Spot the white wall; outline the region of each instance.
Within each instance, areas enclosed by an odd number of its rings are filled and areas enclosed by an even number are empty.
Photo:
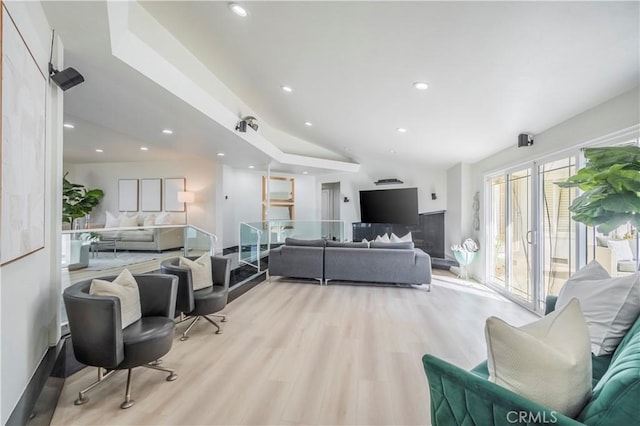
[[[343,173],[317,176],[316,193],[318,210],[320,206],[320,197],[322,183],[340,182],[340,220],[345,221],[345,238],[352,240],[352,223],[360,221],[359,190],[389,189],[418,187],[418,208],[420,213],[444,210],[447,208],[447,173],[445,169],[432,167],[417,168],[398,166],[390,162],[388,165],[376,164],[364,165],[359,173]],[[400,185],[393,185],[375,186],[374,181],[387,178],[397,178],[405,182]],[[431,193],[436,193],[437,200],[431,200]],[[349,198],[348,204],[342,201],[345,196]]]
[[[223,166],[223,180],[218,186],[222,188],[223,196],[223,219],[224,225],[222,233],[222,247],[226,248],[238,245],[240,222],[262,222],[262,177],[267,175],[266,171],[233,168],[229,166]],[[295,220],[306,221],[312,221],[319,220],[319,208],[316,197],[316,179],[312,176],[306,175],[277,173],[273,172],[272,176],[294,177],[295,181]]]
[[[214,161],[196,160],[177,162],[149,162],[65,164],[65,171],[69,171],[68,179],[72,182],[85,185],[89,188],[99,188],[105,192],[104,198],[91,214],[91,222],[105,224],[105,211],[118,215],[118,179],[168,178],[186,178],[186,190],[195,193],[195,202],[187,205],[187,222],[210,232],[216,234],[216,184],[218,164]],[[173,223],[185,223],[185,213],[172,213]],[[143,216],[156,212],[141,212]]]
[[[447,170],[447,210],[445,216],[445,258],[454,258],[450,248],[454,244],[459,244],[467,238],[478,238],[472,231],[472,226],[473,212],[472,208],[473,198],[472,186],[470,181],[471,171],[471,165],[460,163],[455,166]]]
[[[0,324],[1,332],[0,369],[0,420],[3,425],[13,410],[49,346],[55,345],[59,338],[58,304],[60,299],[60,251],[59,244],[61,216],[60,184],[62,143],[62,92],[50,84],[48,91],[45,165],[49,178],[45,190],[45,206],[51,206],[45,212],[45,248],[24,258],[0,267]],[[6,2],[5,4],[22,35],[45,75],[47,76],[51,31],[40,2]],[[56,58],[62,57],[56,53],[63,48],[59,41],[55,44]],[[61,60],[54,60],[58,68],[63,68]]]
[[[633,89],[590,109],[539,134],[534,136],[534,145],[530,147],[517,148],[516,137],[514,134],[514,146],[489,157],[473,165],[469,179],[470,193],[480,192],[480,219],[481,229],[478,236],[480,244],[480,257],[472,266],[472,272],[480,281],[486,281],[485,267],[487,250],[485,233],[486,229],[485,222],[486,204],[484,188],[484,178],[487,173],[526,163],[563,150],[567,150],[616,133],[621,132],[620,136],[615,139],[620,142],[639,136],[638,129],[633,127],[640,125],[640,85]],[[471,218],[466,218],[467,227],[471,222]]]

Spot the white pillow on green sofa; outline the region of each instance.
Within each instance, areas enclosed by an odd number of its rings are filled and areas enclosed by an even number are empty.
[[[487,365],[489,372],[489,380],[526,398],[571,417],[575,417],[581,410],[591,395],[592,375],[592,364],[588,329],[577,299],[572,299],[568,304],[537,321],[518,328],[510,325],[494,316],[487,319],[485,331],[488,353]]]
[[[640,273],[625,276],[612,278],[606,270],[598,263],[593,261],[577,272],[564,284],[559,293],[556,305],[556,309],[560,308],[568,303],[574,297],[580,300],[583,313],[588,326],[591,342],[591,351],[598,356],[613,353],[622,339],[638,317],[640,310]]]

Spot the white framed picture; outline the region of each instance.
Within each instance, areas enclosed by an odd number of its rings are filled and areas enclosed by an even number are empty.
[[[119,211],[138,212],[138,179],[120,179],[118,183],[119,190],[118,197],[118,206]]]
[[[158,178],[150,178],[148,179],[141,179],[140,188],[140,210],[146,212],[157,212],[162,211],[162,179]]]

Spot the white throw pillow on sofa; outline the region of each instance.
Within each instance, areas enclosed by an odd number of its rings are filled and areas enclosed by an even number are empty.
[[[208,254],[204,254],[194,261],[180,256],[179,262],[179,266],[191,270],[192,277],[193,291],[213,286],[211,259]]]
[[[592,377],[592,363],[588,330],[577,299],[572,299],[568,304],[537,321],[518,328],[510,325],[495,317],[487,318],[485,331],[488,353],[489,380],[522,396],[571,417],[575,418],[591,395]]]
[[[89,292],[90,295],[103,296],[114,296],[120,298],[121,320],[123,329],[141,318],[141,308],[139,290],[136,280],[128,269],[124,269],[113,282],[97,279],[92,280]]]
[[[156,218],[155,214],[150,214],[144,217],[142,225],[145,226],[151,226],[155,225],[155,222]]]
[[[401,237],[396,236],[393,232],[391,235],[390,240],[391,243],[410,242],[413,242],[411,232],[410,232],[405,235]]]
[[[108,211],[106,211],[106,217],[105,228],[116,228],[120,227],[120,218],[115,216]]]
[[[382,236],[378,235],[375,240],[375,242],[389,243],[391,242],[389,237],[386,233]]]
[[[592,351],[597,356],[613,353],[628,330],[634,323],[640,312],[640,273],[619,277],[612,278],[604,268],[597,262],[593,261],[573,275],[560,290],[556,304],[556,309],[564,307],[573,298],[580,300],[581,307],[589,329]]]
[[[159,214],[155,217],[155,225],[170,225],[171,223],[171,216],[168,212],[164,212]]]
[[[633,260],[634,259],[630,244],[629,245],[629,240],[608,240],[607,243],[608,247],[614,251],[617,259],[619,261]]]
[[[137,227],[138,225],[138,215],[135,215],[130,217],[123,214],[119,216],[120,227]]]

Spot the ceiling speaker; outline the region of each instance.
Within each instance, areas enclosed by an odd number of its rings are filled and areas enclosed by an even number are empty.
[[[71,67],[69,67],[61,71],[56,71],[50,62],[49,69],[50,77],[58,87],[65,91],[85,81],[84,78],[78,71]]]
[[[533,136],[528,134],[518,134],[518,147],[524,147],[533,145],[534,141]]]

